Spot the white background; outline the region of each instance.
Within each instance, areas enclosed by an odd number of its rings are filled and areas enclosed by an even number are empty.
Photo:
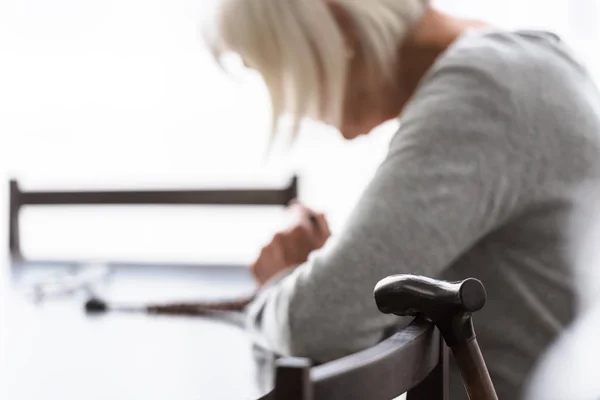
[[[393,122],[352,143],[343,142],[333,130],[313,123],[305,128],[292,150],[280,145],[267,162],[265,157],[270,113],[265,89],[256,75],[236,83],[217,69],[199,39],[198,26],[210,4],[204,0],[0,0],[0,225],[2,252],[6,247],[6,190],[9,177],[18,178],[25,189],[195,187],[235,184],[282,184],[293,171],[302,174],[301,199],[328,214],[334,231],[339,230],[361,190],[384,155],[387,141],[397,125]],[[38,257],[81,257],[131,259],[249,261],[281,222],[282,213],[274,209],[188,208],[179,209],[83,208],[58,209],[42,208],[25,209],[22,216],[24,249],[27,255]],[[505,27],[550,28],[564,35],[595,72],[598,62],[594,58],[600,5],[594,0],[509,0],[438,0],[439,7],[467,17],[481,18]]]

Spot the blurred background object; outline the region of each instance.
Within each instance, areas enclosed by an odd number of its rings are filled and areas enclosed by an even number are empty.
[[[571,249],[575,275],[575,282],[578,298],[578,315],[574,321],[547,351],[538,364],[533,374],[525,400],[596,400],[600,398],[600,380],[598,374],[597,362],[600,358],[600,342],[598,338],[600,329],[600,188],[584,187],[578,193],[580,203],[584,205],[580,213],[575,215],[570,225],[574,245]]]
[[[597,337],[600,332],[600,303],[595,307],[587,310],[581,314],[545,355],[534,375],[526,400],[560,400],[564,399],[577,400],[596,400],[600,398],[600,381],[598,377],[597,361],[600,356],[600,342]]]

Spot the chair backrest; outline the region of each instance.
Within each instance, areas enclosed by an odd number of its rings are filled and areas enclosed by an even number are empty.
[[[334,400],[338,399],[351,400],[390,400],[407,392],[407,400],[448,400],[448,352],[439,332],[433,324],[425,319],[417,318],[409,326],[371,348],[331,362],[312,367],[309,360],[301,358],[281,358],[276,362],[275,381],[275,389],[261,399],[280,400]]]
[[[25,206],[44,205],[62,206],[71,205],[220,205],[285,206],[298,197],[298,177],[294,176],[287,187],[277,189],[261,188],[217,189],[187,190],[148,190],[106,191],[23,191],[16,180],[11,180],[9,184],[10,201],[9,216],[9,249],[11,258],[15,261],[19,261],[23,259],[20,242],[20,234],[19,215],[21,208]]]

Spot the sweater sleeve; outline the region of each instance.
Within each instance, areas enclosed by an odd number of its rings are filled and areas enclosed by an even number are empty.
[[[474,75],[460,69],[451,69],[448,73],[434,75],[405,112],[401,128],[392,141],[389,153],[361,197],[343,231],[312,256],[309,261],[265,288],[248,309],[248,329],[260,344],[282,355],[304,356],[320,362],[325,362],[372,346],[380,340],[385,329],[399,322],[398,317],[379,313],[373,298],[373,288],[379,280],[389,275],[406,273],[437,277],[457,259],[505,218],[516,199],[514,178],[505,149],[499,149],[504,124],[497,122],[510,117],[510,107],[486,99],[494,89],[484,74]],[[453,86],[446,91],[444,85]]]

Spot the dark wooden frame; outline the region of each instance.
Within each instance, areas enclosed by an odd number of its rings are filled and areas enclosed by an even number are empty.
[[[276,361],[275,388],[260,400],[269,400],[389,400],[407,392],[407,400],[448,400],[449,393],[448,368],[448,350],[438,330],[430,321],[418,318],[406,328],[371,348],[326,364],[311,367],[310,360],[302,358],[282,358]]]
[[[20,211],[24,206],[43,205],[61,206],[70,205],[233,205],[266,206],[286,206],[298,196],[298,177],[294,176],[288,186],[280,189],[248,188],[231,189],[173,190],[104,191],[22,191],[19,187],[17,180],[11,180],[9,186],[10,197],[9,212],[9,251],[13,261],[23,261],[23,255],[21,250],[19,217]]]

